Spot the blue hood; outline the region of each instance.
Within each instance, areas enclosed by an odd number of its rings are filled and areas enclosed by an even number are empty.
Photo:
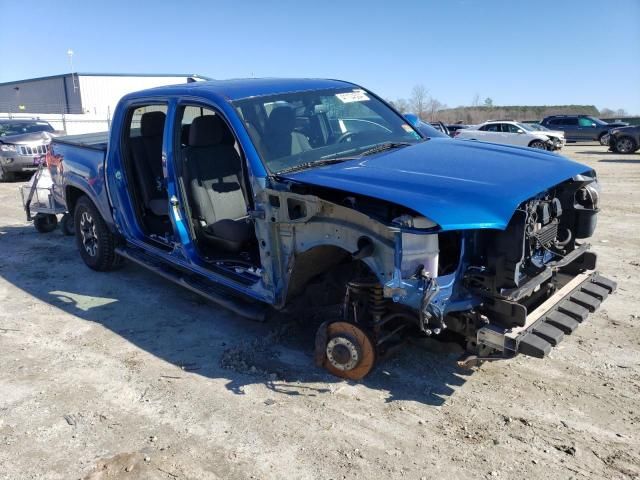
[[[517,206],[524,201],[576,175],[590,172],[591,168],[557,155],[539,150],[459,140],[435,138],[419,144],[341,163],[283,175],[281,177],[297,182],[336,189],[382,199],[412,209],[440,225],[443,230],[470,229],[505,229]]]

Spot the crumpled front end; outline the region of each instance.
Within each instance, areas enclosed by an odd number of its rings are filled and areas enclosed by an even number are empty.
[[[447,233],[416,229],[411,220],[399,219],[394,233],[395,245],[394,273],[391,279],[384,284],[385,298],[416,311],[419,318],[418,326],[424,335],[437,335],[448,329],[462,335],[470,352],[483,358],[503,358],[519,353],[541,357],[586,319],[617,286],[596,272],[596,256],[585,241],[595,231],[600,192],[595,176],[578,175],[524,202],[517,208],[505,230],[472,230]]]

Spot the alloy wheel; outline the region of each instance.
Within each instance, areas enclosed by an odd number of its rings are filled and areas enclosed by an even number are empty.
[[[80,231],[82,239],[82,243],[85,250],[89,256],[94,257],[97,255],[98,245],[98,237],[97,237],[95,221],[89,212],[86,211],[82,213],[80,224]]]
[[[616,142],[616,150],[621,153],[631,153],[634,147],[633,141],[629,138],[625,137],[623,137]]]

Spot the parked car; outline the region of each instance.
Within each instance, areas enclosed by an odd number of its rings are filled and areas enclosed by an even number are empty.
[[[559,130],[565,132],[565,139],[572,142],[585,141],[600,141],[602,136],[607,134],[610,128],[623,126],[627,126],[629,123],[621,122],[617,122],[607,123],[595,117],[586,115],[555,115],[546,117],[541,122],[542,125],[552,130]]]
[[[16,119],[0,119],[0,182],[13,180],[17,173],[35,172],[46,153],[51,139],[58,134],[48,122],[38,120]]]
[[[407,121],[415,128],[419,131],[424,138],[448,138],[448,136],[440,130],[436,128],[429,123],[420,120],[418,116],[412,113],[408,113],[404,115],[404,116]]]
[[[371,91],[346,81],[309,79],[247,79],[169,86],[123,96],[114,113],[109,139],[66,137],[54,139],[47,163],[58,167],[51,176],[73,214],[80,257],[93,270],[108,271],[129,259],[241,315],[259,320],[272,311],[282,311],[318,325],[315,361],[337,376],[358,380],[371,371],[377,359],[408,336],[427,336],[449,331],[466,346],[470,356],[461,363],[512,357],[518,353],[543,358],[615,289],[615,283],[595,272],[596,258],[586,241],[593,233],[600,208],[598,179],[592,168],[547,152],[425,136]],[[367,120],[372,128],[349,130],[343,118]]]
[[[613,152],[627,154],[636,152],[640,147],[640,126],[629,126],[625,127],[614,128],[609,131],[609,144],[610,148]]]
[[[476,126],[472,126],[465,129],[459,130],[454,134],[454,138],[466,140],[474,140],[509,145],[513,145],[548,150],[557,150],[562,148],[565,142],[562,132],[540,131],[527,124],[506,120],[504,121],[490,121]]]
[[[450,133],[449,129],[447,127],[443,122],[438,121],[436,122],[430,122],[430,125],[436,129],[437,130],[448,136],[451,136]]]
[[[469,125],[465,124],[446,124],[447,128],[449,131],[450,136],[455,136],[455,132],[459,130],[464,129],[469,127]]]

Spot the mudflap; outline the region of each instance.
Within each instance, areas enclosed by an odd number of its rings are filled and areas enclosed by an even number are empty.
[[[569,335],[596,310],[606,298],[616,290],[617,284],[594,271],[588,271],[576,276],[537,308],[528,315],[524,326],[507,329],[503,329],[494,325],[489,325],[477,331],[477,343],[500,351],[507,357],[518,353],[538,358],[543,358],[568,335]]]

